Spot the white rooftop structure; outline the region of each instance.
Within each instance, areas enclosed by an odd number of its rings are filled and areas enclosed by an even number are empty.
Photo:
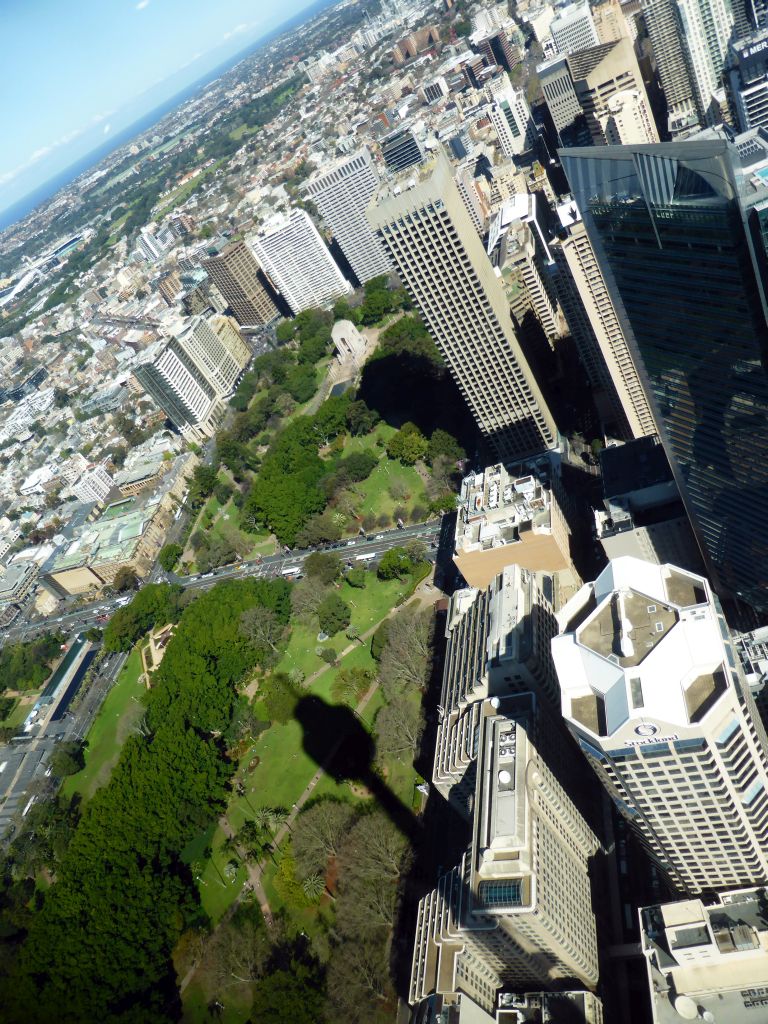
[[[764,889],[748,889],[721,893],[706,905],[698,898],[640,909],[642,947],[647,961],[653,1024],[677,1024],[684,1020],[708,1021],[712,1024],[758,1024],[768,1019],[768,920],[766,914]]]

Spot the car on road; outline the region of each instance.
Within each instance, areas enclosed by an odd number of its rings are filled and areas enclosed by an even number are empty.
[[[383,534],[379,534],[372,538],[376,541],[380,541],[385,539]]]

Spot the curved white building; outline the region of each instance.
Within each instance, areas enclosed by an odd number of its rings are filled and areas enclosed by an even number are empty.
[[[557,615],[561,633],[552,640],[552,653],[560,685],[563,716],[596,772],[651,853],[679,890],[695,893],[710,889],[719,890],[768,881],[768,745],[717,599],[704,578],[669,565],[656,565],[627,556],[613,560],[594,583],[586,584]]]

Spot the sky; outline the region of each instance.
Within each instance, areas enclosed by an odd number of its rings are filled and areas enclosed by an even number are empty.
[[[111,133],[116,133],[307,6],[310,0],[77,0],[72,4],[57,0],[0,0],[0,209],[5,209],[105,142]]]

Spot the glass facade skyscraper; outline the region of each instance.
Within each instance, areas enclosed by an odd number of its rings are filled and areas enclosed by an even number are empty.
[[[768,189],[758,167],[742,168],[737,150],[723,138],[672,143],[561,151],[564,167],[652,403],[659,430],[708,565],[718,588],[727,596],[739,597],[760,610],[768,609],[768,343],[765,296]]]

